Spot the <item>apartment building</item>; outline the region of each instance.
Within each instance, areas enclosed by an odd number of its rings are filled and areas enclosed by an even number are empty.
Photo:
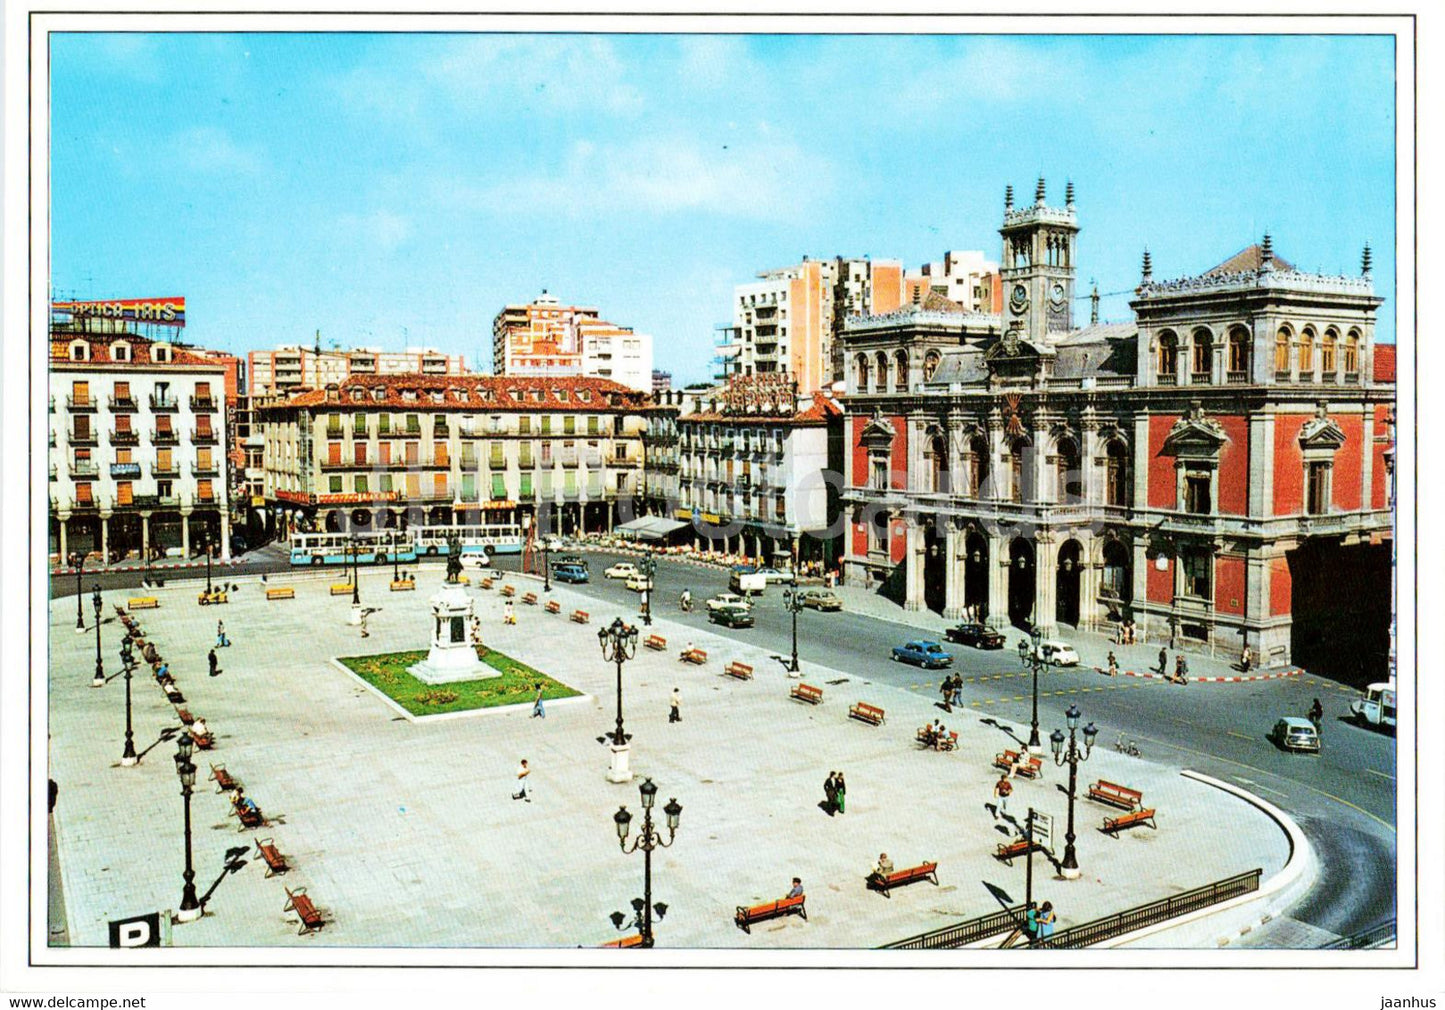
[[[529,304],[505,306],[493,321],[493,370],[496,375],[553,377],[580,376],[608,379],[643,393],[651,391],[653,337],[603,320],[596,307],[565,305],[545,291]]]
[[[458,375],[466,374],[464,355],[449,355],[433,348],[409,348],[404,351],[386,351],[375,348],[355,348],[348,350],[323,350],[318,346],[309,348],[299,345],[282,345],[270,350],[249,352],[247,363],[247,394],[260,398],[286,394],[301,389],[316,389],[341,382],[351,375],[395,375],[399,374]]]
[[[931,291],[963,307],[964,311],[997,314],[1003,310],[1002,283],[998,263],[988,259],[982,251],[947,251],[942,260],[923,264],[919,271],[906,274],[904,280],[904,302],[921,303]]]

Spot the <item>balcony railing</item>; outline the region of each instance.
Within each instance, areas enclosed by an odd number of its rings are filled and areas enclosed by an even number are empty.
[[[139,432],[132,429],[115,429],[110,432],[110,442],[114,445],[138,445],[139,441]]]
[[[90,511],[98,508],[98,500],[94,498],[84,499],[72,498],[70,507],[72,511]]]
[[[57,479],[57,465],[53,463],[49,465],[49,480],[53,481]]]
[[[95,412],[98,408],[98,402],[96,398],[92,397],[87,397],[78,399],[72,396],[66,396],[66,402],[68,409],[74,412]]]
[[[216,399],[210,396],[200,396],[192,395],[189,399],[190,406],[193,411],[214,411],[218,408]]]
[[[1204,384],[1209,384],[1211,381],[1211,374],[1208,372],[1196,372],[1191,374],[1190,379],[1191,384],[1197,385]]]
[[[119,397],[111,396],[108,401],[109,407],[112,412],[134,412],[138,410],[138,405],[136,400],[130,396]]]
[[[1291,378],[1291,372],[1288,370],[1276,370],[1274,376],[1276,382],[1289,382]]]
[[[1158,386],[1173,386],[1178,385],[1177,376],[1172,373],[1161,373],[1157,375],[1156,382]]]
[[[149,398],[149,403],[152,411],[159,412],[176,412],[179,408],[178,400],[174,397],[168,397],[158,396],[153,394]]]
[[[157,445],[179,445],[179,432],[173,429],[167,430],[152,429],[150,434],[152,442]]]
[[[87,478],[96,478],[99,472],[97,463],[93,461],[85,461],[83,462],[72,462],[69,466],[69,473],[72,478],[80,477]]]
[[[1360,380],[1360,374],[1356,371],[1348,371],[1344,373],[1343,379],[1343,383],[1353,385],[1358,384]]]
[[[89,445],[93,446],[98,444],[98,432],[94,429],[79,432],[71,429],[68,434],[68,441],[73,445]]]
[[[174,461],[170,463],[165,463],[153,462],[150,467],[151,475],[158,478],[177,478],[180,474],[180,467],[179,463]]]
[[[1244,384],[1248,382],[1248,375],[1247,371],[1230,371],[1226,373],[1227,384]]]
[[[215,461],[209,464],[192,463],[192,475],[199,478],[208,477],[216,477],[219,473],[219,465]]]
[[[191,430],[191,440],[194,444],[207,445],[217,445],[219,433],[214,429],[204,429],[196,428]]]

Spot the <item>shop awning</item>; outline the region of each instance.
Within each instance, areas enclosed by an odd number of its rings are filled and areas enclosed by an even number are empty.
[[[613,532],[643,540],[652,540],[661,539],[676,530],[684,527],[689,524],[662,516],[646,516],[615,526]]]

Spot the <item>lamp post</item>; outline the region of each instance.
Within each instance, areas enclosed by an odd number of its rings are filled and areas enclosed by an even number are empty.
[[[1030,669],[1032,674],[1032,713],[1030,737],[1028,742],[1029,748],[1038,748],[1041,743],[1039,731],[1038,706],[1038,673],[1045,664],[1038,651],[1042,638],[1040,630],[1034,627],[1029,639],[1020,639],[1018,646],[1020,660],[1026,669]]]
[[[192,858],[192,843],[190,809],[190,799],[195,779],[196,767],[190,761],[193,743],[189,733],[183,732],[179,739],[175,761],[183,799],[185,860],[183,895],[176,918],[180,922],[193,921],[201,916],[202,910],[196,896]]]
[[[212,546],[209,531],[207,533],[204,547],[206,559],[206,593],[209,598],[212,592],[212,574],[211,570],[212,552]]]
[[[657,566],[656,559],[650,555],[641,559],[640,570],[646,587],[643,591],[642,610],[644,625],[651,626],[651,603],[654,596],[654,580]]]
[[[803,608],[803,597],[796,587],[796,574],[793,587],[785,590],[783,594],[785,607],[791,615],[792,634],[791,649],[791,658],[788,668],[790,674],[797,675],[800,671],[798,653],[798,615]]]
[[[548,539],[544,539],[542,548],[544,563],[544,592],[549,593],[551,589],[550,582],[550,548]]]
[[[669,847],[674,841],[682,807],[674,797],[663,807],[668,833],[667,841],[663,841],[660,832],[654,826],[651,814],[658,787],[648,777],[639,787],[644,816],[642,830],[629,847],[627,840],[632,816],[623,804],[614,816],[621,850],[625,855],[635,852],[640,848],[644,853],[644,894],[641,900],[634,899],[632,903],[635,915],[632,925],[638,926],[641,937],[641,947],[653,948],[652,916],[655,909],[658,919],[664,918],[667,907],[664,903],[653,904],[651,888],[651,854],[655,849]],[[610,915],[615,927],[620,929],[626,921],[625,913],[615,912]]]
[[[359,596],[359,547],[354,538],[349,536],[345,546],[346,552],[351,563],[351,572],[352,598],[350,615],[347,623],[352,626],[358,626],[361,622],[361,606]]]
[[[134,662],[129,645],[129,637],[122,641],[121,658],[125,683],[125,741],[121,762],[122,766],[135,766],[139,759],[134,746],[132,724],[132,707],[131,684]]]
[[[1074,811],[1076,792],[1077,765],[1088,760],[1098,731],[1092,722],[1084,727],[1085,749],[1081,754],[1077,745],[1076,732],[1081,714],[1077,705],[1070,705],[1065,714],[1069,732],[1067,750],[1064,749],[1064,733],[1056,728],[1051,734],[1051,745],[1056,767],[1068,763],[1070,768],[1068,792],[1068,815],[1065,852],[1061,865],[1063,876],[1068,879],[1075,879],[1080,875],[1075,852]]]
[[[616,783],[630,781],[632,777],[629,767],[629,747],[623,724],[623,693],[622,672],[624,663],[635,656],[638,637],[637,627],[625,624],[619,616],[607,627],[598,630],[598,639],[605,661],[615,662],[617,681],[617,707],[616,726],[612,738],[611,750],[612,758],[607,780]]]
[[[76,633],[82,633],[86,630],[83,615],[83,596],[82,579],[85,554],[79,550],[74,553],[77,584],[76,588],[77,604],[77,612]]]
[[[97,688],[104,687],[105,683],[101,652],[101,615],[102,603],[101,590],[98,583],[93,586],[92,599],[95,621],[96,644],[95,665],[91,688]]]

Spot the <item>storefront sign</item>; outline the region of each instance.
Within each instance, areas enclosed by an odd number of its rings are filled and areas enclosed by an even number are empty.
[[[158,911],[147,914],[109,922],[109,947],[114,948],[141,947],[159,947],[161,938],[160,917]]]
[[[312,504],[314,501],[314,496],[308,493],[295,491],[279,489],[275,491],[275,497],[280,500],[295,502],[303,504]]]
[[[316,495],[314,500],[318,504],[355,504],[371,502],[383,502],[394,501],[398,499],[399,493],[395,491],[378,491],[374,492],[339,494],[330,494]]]
[[[516,507],[516,502],[512,500],[486,500],[480,504],[483,509],[494,510],[508,510]]]
[[[252,496],[251,501],[251,505],[254,507],[264,507],[265,503],[265,498],[262,496],[256,495],[258,496]]]
[[[137,322],[145,322],[169,326],[183,327],[185,323],[185,297],[170,298],[130,299],[95,301],[72,301],[52,302],[52,311],[69,313],[76,317],[95,316]]]

